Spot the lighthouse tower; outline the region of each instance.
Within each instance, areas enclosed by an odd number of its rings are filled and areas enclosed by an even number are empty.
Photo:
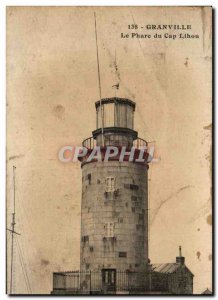
[[[82,171],[81,233],[80,270],[53,273],[53,289],[52,294],[64,294],[69,295],[82,294],[151,294],[155,293],[164,294],[193,294],[193,274],[185,264],[185,259],[182,255],[180,246],[179,255],[174,263],[151,264],[148,258],[148,182],[147,176],[148,164],[148,152],[141,149],[147,149],[147,142],[139,138],[137,133],[134,129],[134,119],[135,103],[128,99],[114,97],[99,100],[95,103],[96,111],[96,129],[92,132],[92,136],[83,141],[83,151],[80,156]]]
[[[82,176],[81,232],[81,246],[80,271],[85,273],[90,272],[92,277],[92,284],[104,286],[107,291],[119,290],[119,282],[124,280],[128,281],[128,287],[132,289],[141,287],[145,288],[146,282],[146,275],[148,263],[148,207],[147,160],[143,162],[137,160],[138,154],[141,146],[145,147],[147,144],[145,140],[138,138],[138,134],[134,129],[134,119],[135,103],[128,99],[114,97],[99,100],[95,103],[96,113],[96,130],[93,131],[91,137],[83,141],[83,146],[88,149],[88,154],[92,151],[94,147],[99,147],[101,153],[101,157],[104,157],[108,147],[117,147],[118,154],[110,157],[108,161],[94,159],[88,162],[87,157],[81,158]],[[120,155],[121,151],[125,151],[124,159],[120,162]],[[84,287],[88,284],[84,275],[83,282]],[[134,154],[130,150],[135,150]]]

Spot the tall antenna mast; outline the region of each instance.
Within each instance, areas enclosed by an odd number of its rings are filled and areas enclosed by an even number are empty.
[[[115,80],[116,82],[117,77],[119,78],[118,79],[120,78],[118,76],[117,75],[118,67],[117,67],[116,52],[116,47],[115,49],[115,54],[114,67],[114,71],[115,69],[114,74]],[[119,90],[119,80],[118,80],[118,83],[113,85],[112,88],[113,89],[115,89],[115,98],[116,96],[116,90]]]
[[[116,77],[117,66],[116,55],[116,48],[115,51],[115,66],[114,64],[115,70],[115,79]],[[119,85],[118,83],[115,87],[115,98],[116,96],[116,90],[118,89]]]
[[[96,18],[96,14],[94,11],[95,24],[95,28],[96,44],[97,58],[98,74],[99,91],[100,101],[100,105],[101,121],[101,126],[102,140],[102,144],[104,148],[104,136],[103,125],[104,127],[103,120],[103,111],[101,95],[101,85],[100,70],[99,61],[98,46],[97,29]]]
[[[11,243],[11,261],[10,278],[10,294],[12,294],[13,290],[13,274],[14,256],[14,234],[21,235],[15,231],[15,226],[16,222],[15,220],[16,202],[15,203],[16,195],[16,191],[15,193],[16,188],[15,183],[16,185],[15,178],[15,172],[16,168],[17,167],[13,166],[13,183],[14,187],[13,204],[13,211],[12,216],[11,229],[6,229],[11,232],[11,238],[12,236]]]

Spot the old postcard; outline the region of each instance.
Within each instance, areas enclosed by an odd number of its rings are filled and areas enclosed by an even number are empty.
[[[213,294],[213,246],[212,147],[212,7],[78,7],[8,6],[7,11],[7,226],[7,294],[98,295],[178,295]]]

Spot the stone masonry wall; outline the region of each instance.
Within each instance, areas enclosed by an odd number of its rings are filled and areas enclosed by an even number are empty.
[[[83,166],[82,187],[82,210],[81,233],[81,271],[89,271],[100,270],[104,268],[113,268],[119,271],[135,271],[140,272],[146,270],[146,266],[148,259],[148,236],[147,191],[147,169],[146,165],[129,162],[108,161],[110,162],[92,162]],[[108,177],[115,178],[114,191],[108,191],[107,180]]]

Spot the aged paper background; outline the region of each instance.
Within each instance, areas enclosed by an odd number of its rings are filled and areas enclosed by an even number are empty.
[[[212,284],[211,169],[211,97],[212,93],[211,40],[212,36],[211,19],[211,8],[195,7],[107,7],[102,8],[66,7],[7,7],[7,212],[7,226],[10,227],[13,196],[12,166],[16,164],[17,231],[23,234],[17,238],[15,255],[14,286],[15,293],[28,293],[20,263],[22,255],[33,293],[50,293],[52,286],[52,271],[79,269],[80,233],[81,170],[79,163],[61,163],[57,157],[58,150],[65,145],[80,145],[82,140],[90,136],[96,125],[94,101],[99,100],[93,11],[97,13],[100,64],[103,97],[113,97],[115,92],[111,87],[120,76],[120,88],[116,96],[129,98],[136,102],[135,129],[139,131],[139,136],[149,141],[155,140],[158,152],[161,158],[160,162],[152,165],[149,170],[150,200],[150,218],[149,255],[152,262],[174,262],[181,244],[187,265],[194,274],[194,293],[200,293]],[[134,23],[140,24],[192,24],[192,33],[200,35],[199,39],[172,40],[168,39],[120,39],[121,32],[128,32],[127,26]],[[115,48],[117,60],[118,72],[115,76],[114,67]],[[8,261],[10,261],[10,246],[11,238],[8,232]],[[8,284],[10,270],[8,268]]]

